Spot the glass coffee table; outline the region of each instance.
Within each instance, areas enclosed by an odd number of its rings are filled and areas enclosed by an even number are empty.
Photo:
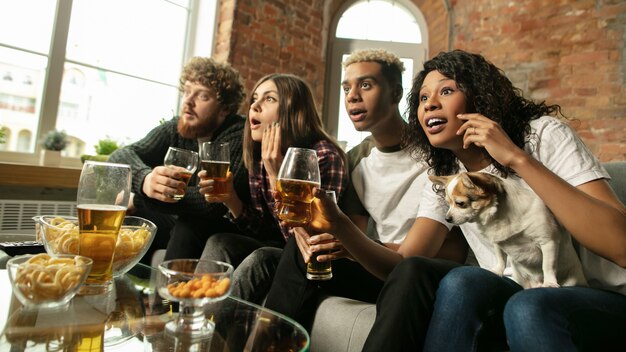
[[[107,294],[87,296],[76,296],[67,308],[56,310],[29,310],[22,306],[12,294],[6,270],[0,270],[0,325],[3,329],[0,338],[0,351],[195,351],[309,351],[309,336],[305,329],[290,318],[251,303],[232,297],[206,306],[204,310],[206,316],[215,322],[215,333],[208,338],[192,340],[183,336],[174,336],[164,331],[165,324],[177,315],[178,305],[161,298],[155,291],[156,269],[138,263],[128,274],[115,279],[113,288]]]

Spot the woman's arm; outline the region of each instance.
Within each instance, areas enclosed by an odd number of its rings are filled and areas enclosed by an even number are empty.
[[[465,114],[458,117],[467,120],[457,133],[464,134],[464,146],[471,144],[486,148],[490,155],[501,164],[514,170],[533,190],[541,198],[558,220],[575,238],[583,246],[623,267],[626,267],[626,208],[620,201],[604,179],[597,179],[575,187],[568,183],[526,152],[515,145],[497,123],[479,114]],[[464,133],[469,129],[472,133]]]
[[[622,267],[626,267],[626,208],[619,200],[605,179],[599,179],[574,187],[560,178],[535,159],[525,153],[515,158],[510,165],[540,197],[559,221],[576,239],[579,243],[594,252],[614,262]]]
[[[448,231],[446,227],[438,222],[425,218],[418,218],[410,230],[397,252],[371,240],[341,211],[333,201],[322,192],[318,192],[312,204],[313,219],[310,224],[311,228],[317,232],[327,232],[332,234],[341,241],[344,247],[348,250],[355,260],[362,264],[371,274],[383,279],[392,271],[396,264],[406,257],[419,255],[433,257],[437,254],[442,245]]]

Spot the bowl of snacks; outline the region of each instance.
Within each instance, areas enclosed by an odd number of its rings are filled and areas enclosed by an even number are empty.
[[[78,221],[77,217],[50,215],[42,215],[33,217],[36,223],[36,237],[42,241],[47,253],[52,255],[65,254],[78,254],[79,248],[79,236]]]
[[[147,251],[154,239],[157,230],[157,226],[149,220],[140,217],[130,216],[126,216],[120,230],[113,259],[112,268],[113,277],[121,276],[127,272],[140,261]],[[80,242],[79,235],[78,218],[69,216],[43,215],[32,218],[38,223],[38,236],[41,238],[47,253],[52,255],[63,254],[78,254]]]
[[[139,262],[146,253],[153,241],[158,227],[152,222],[144,218],[132,216],[126,216],[120,230],[113,259],[112,269],[113,277],[121,276],[127,272]]]
[[[92,259],[77,255],[51,255],[44,253],[33,255],[26,255],[14,257],[7,262],[7,268],[14,294],[25,307],[48,308],[56,308],[65,306],[76,294],[90,272],[92,264]]]
[[[231,279],[234,268],[230,265],[221,261],[189,259],[174,259],[159,264],[156,285],[158,294],[163,298],[179,303],[179,313],[175,319],[166,323],[165,331],[175,335],[183,334],[193,338],[211,335],[214,329],[214,323],[205,317],[203,310],[204,305],[225,299],[231,292]]]

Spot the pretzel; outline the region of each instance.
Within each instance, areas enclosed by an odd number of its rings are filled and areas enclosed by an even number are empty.
[[[78,226],[72,222],[61,217],[56,217],[48,221],[49,225],[43,225],[46,226],[44,233],[46,241],[52,252],[59,254],[78,254],[79,242],[79,231]]]
[[[114,267],[119,267],[127,264],[129,260],[135,259],[137,255],[144,247],[150,235],[150,233],[145,225],[135,229],[129,228],[124,228],[120,230],[114,256],[113,263]]]
[[[34,256],[18,266],[15,276],[15,284],[22,294],[31,301],[35,303],[39,303],[47,301],[54,301],[59,299],[79,285],[86,269],[83,265],[87,262],[83,257],[69,258],[57,258],[51,257],[47,254],[43,253]]]

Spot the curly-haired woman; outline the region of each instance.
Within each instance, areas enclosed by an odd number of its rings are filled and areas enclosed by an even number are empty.
[[[480,266],[464,266],[427,257],[439,248],[451,225],[444,220],[447,206],[432,186],[427,186],[420,202],[416,227],[406,238],[396,256],[377,248],[356,245],[354,232],[336,207],[323,196],[312,224],[316,229],[334,234],[354,257],[386,278],[385,285],[377,302],[377,318],[364,347],[365,351],[399,350],[466,351],[507,348],[513,351],[598,350],[625,350],[626,342],[621,335],[626,328],[626,209],[607,183],[608,173],[568,125],[558,118],[560,107],[526,100],[500,70],[480,55],[455,50],[438,55],[424,64],[424,69],[415,78],[409,99],[410,125],[405,140],[417,156],[427,161],[436,175],[449,175],[461,171],[482,171],[505,176],[516,175],[540,197],[562,225],[566,236],[570,234],[580,245],[580,258],[591,287],[540,288],[525,290],[509,277],[502,277],[482,268],[496,261],[493,249],[482,242],[474,223],[460,226]]]

